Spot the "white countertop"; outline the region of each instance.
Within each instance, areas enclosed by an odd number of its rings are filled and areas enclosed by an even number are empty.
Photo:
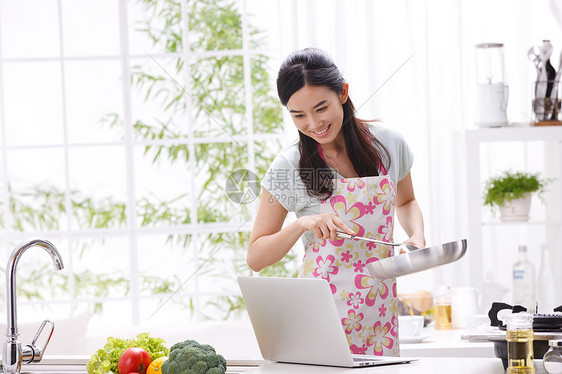
[[[227,374],[243,373],[254,374],[273,374],[284,373],[307,374],[325,373],[350,374],[412,374],[435,373],[474,374],[504,374],[503,366],[500,360],[496,358],[462,358],[440,357],[422,357],[417,360],[407,364],[392,365],[371,367],[365,367],[358,369],[310,365],[289,364],[259,361],[242,363],[228,362]],[[50,365],[23,365],[21,374],[86,374],[85,365],[72,365],[56,364],[52,361]],[[546,374],[541,360],[535,360],[536,374]]]
[[[194,339],[202,343],[210,344],[227,359],[228,373],[279,373],[283,372],[308,373],[340,372],[345,373],[352,369],[354,374],[363,373],[398,373],[451,372],[456,374],[469,373],[486,373],[503,372],[501,360],[495,356],[492,342],[471,342],[461,339],[461,335],[466,334],[467,330],[454,329],[450,330],[436,330],[431,327],[422,329],[421,335],[424,339],[416,343],[400,343],[402,357],[416,357],[421,359],[411,364],[371,368],[351,369],[317,366],[273,363],[263,360],[250,323],[246,320],[237,322],[218,322],[199,324],[188,329],[153,329],[151,335],[164,337],[169,344],[186,339]],[[23,366],[22,373],[85,373],[85,365],[95,350],[83,355],[51,355],[48,348],[41,364]],[[96,339],[89,342],[95,344],[96,349],[103,347],[108,336],[133,336],[137,333],[136,329],[118,332],[109,329],[96,331]],[[468,363],[460,365],[461,372],[454,366],[464,362]],[[139,331],[147,331],[141,327]],[[538,367],[542,368],[542,362]]]
[[[419,343],[407,344],[400,341],[401,356],[408,357],[468,357],[495,358],[494,347],[493,342],[483,341],[473,342],[460,339],[462,335],[468,331],[462,329],[440,330],[436,330],[432,327],[427,327],[422,329],[422,336],[428,337]]]
[[[474,374],[501,374],[505,373],[501,360],[489,358],[454,358],[432,357],[425,357],[407,364],[370,367],[363,367],[359,369],[330,367],[323,366],[288,364],[269,362],[259,367],[246,371],[250,374],[277,374],[281,373],[308,374],[333,373],[344,374],[348,373],[353,374],[412,374],[435,373]],[[535,361],[536,370],[536,374],[546,374],[541,361]]]
[[[250,321],[243,320],[234,322],[211,322],[179,327],[156,327],[148,328],[144,326],[123,327],[119,330],[112,328],[90,330],[86,335],[87,344],[80,351],[62,355],[62,351],[66,351],[66,347],[62,346],[57,349],[53,346],[47,348],[43,361],[38,365],[23,365],[22,372],[44,373],[85,373],[85,363],[96,350],[103,347],[109,336],[132,337],[141,332],[149,332],[154,336],[163,337],[169,345],[189,338],[215,347],[216,351],[225,357],[229,366],[229,373],[239,373],[248,371],[253,367],[257,369],[253,373],[283,372],[288,368],[300,370],[300,365],[290,365],[274,364],[263,360]],[[421,357],[420,362],[392,367],[367,368],[355,369],[354,374],[360,373],[420,373],[412,370],[428,370],[428,372],[454,372],[440,369],[447,367],[454,368],[455,362],[477,362],[475,365],[487,365],[478,373],[493,373],[492,368],[502,369],[501,359],[495,357],[493,342],[472,342],[460,339],[468,330],[453,329],[449,330],[438,330],[430,327],[422,329],[420,341],[415,343],[400,343],[402,357]],[[309,373],[338,371],[345,372],[349,369],[323,367],[305,366]],[[473,371],[453,371],[459,373],[478,372],[480,366],[476,366]],[[437,359],[443,364],[436,364]],[[260,369],[255,367],[264,364]]]

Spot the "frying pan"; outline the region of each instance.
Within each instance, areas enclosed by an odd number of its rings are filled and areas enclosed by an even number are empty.
[[[418,272],[453,262],[461,258],[466,253],[467,247],[467,240],[464,239],[439,245],[423,248],[386,258],[367,264],[367,268],[370,274],[374,277],[381,280],[393,278]]]

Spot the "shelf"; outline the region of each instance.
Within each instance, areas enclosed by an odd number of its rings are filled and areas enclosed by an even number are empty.
[[[519,230],[524,238],[528,234],[527,230],[532,231],[544,229],[544,240],[551,243],[558,243],[562,241],[562,219],[559,212],[562,212],[562,199],[557,195],[549,205],[544,216],[532,217],[530,221],[510,222],[501,222],[498,217],[483,216],[481,200],[481,145],[490,145],[490,143],[523,142],[544,142],[543,153],[543,159],[548,162],[549,167],[560,179],[562,175],[562,126],[522,126],[513,127],[483,128],[465,130],[464,136],[466,148],[466,178],[469,205],[468,210],[468,236],[472,250],[468,252],[471,284],[482,290],[484,277],[484,247],[483,236],[486,231],[500,241],[507,239],[501,235],[519,235]],[[562,259],[562,251],[554,252],[553,263],[560,263]]]
[[[482,226],[512,226],[531,225],[554,226],[562,224],[560,221],[531,220],[527,221],[513,221],[507,222],[496,220],[492,221],[482,221]]]
[[[516,141],[562,141],[562,126],[548,127],[530,127],[508,127],[488,128],[472,129],[466,131],[466,140],[469,142],[481,142]]]

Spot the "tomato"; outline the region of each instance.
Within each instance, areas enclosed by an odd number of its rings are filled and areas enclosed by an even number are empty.
[[[167,357],[160,357],[151,362],[147,370],[146,374],[157,374],[162,373],[161,365],[169,358]]]
[[[151,362],[150,356],[147,351],[141,348],[136,347],[134,348],[129,348],[125,350],[119,359],[118,364],[118,370],[119,374],[123,374],[138,373],[145,374],[147,369]]]

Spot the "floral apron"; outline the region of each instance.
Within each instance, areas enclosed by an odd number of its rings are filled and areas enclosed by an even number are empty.
[[[391,247],[354,239],[338,239],[334,241],[316,238],[307,246],[299,275],[301,277],[311,277],[324,279],[329,282],[345,334],[352,353],[374,355],[399,356],[397,304],[395,279],[380,281],[370,275],[366,268],[367,264],[393,255]],[[336,215],[359,236],[368,237],[389,242],[393,240],[395,200],[395,188],[389,177],[385,176],[335,179],[336,185],[332,196],[321,204],[321,213],[332,212]]]

